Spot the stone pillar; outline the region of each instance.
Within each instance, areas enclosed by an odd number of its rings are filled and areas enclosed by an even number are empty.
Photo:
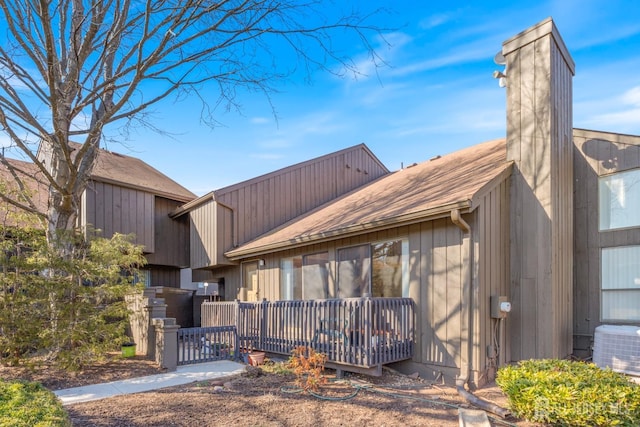
[[[176,325],[175,318],[165,318],[161,319],[153,319],[153,324],[155,328],[155,360],[161,368],[166,369],[169,371],[174,371],[177,369],[178,357],[178,353],[177,332],[180,326]]]
[[[154,358],[155,356],[156,342],[156,337],[153,320],[156,319],[162,319],[166,318],[166,306],[164,298],[148,298],[144,307],[146,314],[146,319],[148,319],[145,332],[144,333],[143,346],[142,348],[138,347],[138,351],[145,354],[147,357]]]

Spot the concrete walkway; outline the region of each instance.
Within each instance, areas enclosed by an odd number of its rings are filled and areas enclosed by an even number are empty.
[[[183,366],[179,366],[176,371],[100,384],[84,386],[59,390],[54,392],[65,406],[67,405],[101,399],[113,396],[142,392],[200,381],[224,377],[244,372],[246,365],[230,361],[219,361]]]

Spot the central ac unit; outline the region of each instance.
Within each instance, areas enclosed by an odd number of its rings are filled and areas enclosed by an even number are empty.
[[[615,371],[636,376],[640,376],[640,327],[621,325],[601,325],[595,329],[594,343],[593,362],[601,368],[608,367]]]

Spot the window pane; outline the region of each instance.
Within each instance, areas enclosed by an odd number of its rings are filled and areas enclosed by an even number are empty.
[[[337,253],[338,288],[337,297],[342,298],[360,297],[366,293],[370,293],[369,289],[370,283],[370,265],[369,244],[355,247],[339,249]]]
[[[605,230],[628,227],[640,226],[640,170],[633,170],[615,174],[610,176],[601,177],[599,180],[599,202],[600,230]]]
[[[602,292],[602,320],[607,321],[613,320],[624,321],[640,321],[640,290],[638,291],[606,291]]]
[[[281,264],[281,299],[286,300],[302,300],[302,256],[297,257],[294,257],[282,259]]]
[[[321,253],[303,256],[302,278],[303,276],[303,298],[308,300],[313,299],[325,299],[329,297],[328,286],[328,270],[329,265],[328,260],[328,252]]]
[[[406,260],[403,256],[403,240],[395,240],[372,245],[372,265],[373,297],[403,297],[403,276],[407,276],[403,271]]]
[[[640,320],[640,246],[626,246],[611,248],[603,248],[601,254],[602,320],[610,320],[629,321]]]
[[[602,249],[602,289],[636,289],[640,290],[640,246],[623,246],[625,247],[605,248]]]

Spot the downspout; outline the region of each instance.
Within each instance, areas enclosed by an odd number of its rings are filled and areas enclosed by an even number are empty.
[[[450,214],[452,222],[462,230],[468,240],[468,249],[469,275],[468,280],[464,281],[462,310],[461,317],[461,323],[467,325],[467,335],[461,337],[461,363],[460,374],[456,379],[456,389],[459,395],[471,404],[501,417],[505,418],[511,413],[506,409],[495,404],[482,399],[469,392],[464,386],[469,382],[471,361],[473,356],[472,346],[471,344],[473,337],[471,308],[473,305],[473,295],[472,291],[473,277],[473,243],[471,240],[471,227],[461,216],[459,209],[453,209]]]

